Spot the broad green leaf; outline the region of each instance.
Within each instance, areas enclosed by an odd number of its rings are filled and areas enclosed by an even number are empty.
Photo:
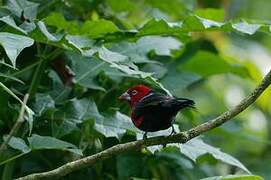
[[[28,33],[29,33],[35,30],[37,26],[36,25],[34,22],[24,22],[24,23],[20,25],[20,28],[27,32]]]
[[[224,21],[225,13],[223,9],[206,8],[205,8],[203,9],[197,9],[195,12],[195,14],[203,18],[204,18],[216,21]]]
[[[14,34],[4,32],[0,32],[0,43],[3,47],[4,48],[7,55],[11,61],[13,66],[15,67],[16,65],[16,59],[17,57],[23,49],[32,45],[33,45],[34,41],[34,40],[28,37]]]
[[[116,43],[111,46],[110,49],[112,51],[117,52],[124,55],[128,57],[135,63],[155,63],[155,61],[151,61],[146,55],[147,55],[145,50],[144,50],[139,47],[138,47],[137,43],[131,43],[124,41],[122,42]]]
[[[49,92],[50,95],[56,103],[59,103],[67,99],[71,91],[71,88],[64,85],[62,81],[55,71],[52,71],[52,70],[48,73],[48,77],[51,79],[52,85],[52,90],[50,91]]]
[[[139,70],[139,69],[128,57],[116,52],[111,51],[105,47],[103,45],[102,47],[98,47],[85,51],[84,54],[87,57],[91,57],[96,53],[98,53],[98,57],[102,60],[106,62],[110,65],[110,67],[114,68],[130,76],[136,77],[139,78],[139,77],[144,78],[148,77],[152,74],[151,73],[147,73]]]
[[[12,137],[9,142],[8,145],[14,149],[20,150],[21,152],[26,153],[30,152],[31,150],[27,145],[23,139],[16,137]]]
[[[171,91],[174,95],[179,96],[181,95],[183,90],[185,89],[190,85],[200,80],[201,78],[202,77],[198,75],[193,73],[185,72],[178,72],[175,70],[175,66],[173,67],[169,67],[168,70],[169,70],[167,74],[162,78],[161,82],[165,87],[167,89]]]
[[[94,21],[86,21],[83,25],[81,29],[81,34],[89,35],[90,37],[94,38],[98,38],[109,33],[114,33],[120,31],[120,29],[112,22],[107,20],[101,19],[100,20]]]
[[[93,47],[95,42],[92,40],[84,36],[74,35],[68,35],[64,38],[72,45],[82,53],[84,52],[83,49],[89,48]]]
[[[41,114],[49,108],[53,108],[55,107],[55,103],[51,96],[47,94],[43,94],[39,93],[37,95],[36,93],[35,99],[35,103],[33,104],[33,108],[32,108],[36,114],[40,116]]]
[[[186,6],[186,3],[183,2],[178,0],[171,0],[170,3],[165,3],[165,1],[163,0],[147,0],[146,3],[147,3],[151,6],[160,10],[163,12],[168,13],[166,14],[170,15],[175,18],[181,18],[187,14],[188,12],[188,10]]]
[[[117,0],[108,0],[106,1],[113,11],[118,12],[123,12],[130,11],[134,9],[134,3],[133,3],[129,0],[122,0],[121,3]]]
[[[13,14],[20,18],[21,18],[22,15],[27,19],[32,21],[33,20],[36,18],[38,6],[40,4],[32,2],[25,0],[8,0],[6,6],[6,8],[10,10]]]
[[[65,113],[65,118],[72,121],[79,123],[80,123],[85,120],[93,119],[95,120],[102,119],[102,115],[100,114],[94,101],[90,99],[85,98],[83,99],[73,99],[68,102],[63,109]]]
[[[28,138],[28,141],[31,149],[34,150],[52,149],[54,149],[68,151],[72,152],[79,155],[82,155],[82,151],[76,147],[76,146],[72,144],[55,138],[50,136],[40,136],[36,134],[33,134],[32,136]]]
[[[62,31],[60,30],[65,30],[67,33],[72,34],[80,34],[80,29],[78,23],[75,21],[68,21],[64,18],[62,14],[55,12],[53,12],[42,21],[44,21],[46,25],[53,26],[57,28],[57,32]]]
[[[226,176],[222,176],[210,177],[202,179],[200,180],[265,180],[262,177],[254,175],[228,175]]]
[[[168,89],[166,89],[162,83],[158,82],[158,80],[153,77],[149,76],[143,79],[145,80],[145,81],[154,86],[161,89],[167,94],[170,96],[172,96],[172,95]]]
[[[230,155],[223,152],[219,149],[212,146],[203,142],[202,140],[198,138],[195,138],[191,140],[184,144],[180,145],[180,149],[182,153],[191,159],[195,161],[196,161],[197,158],[205,154],[210,154],[216,159],[220,160],[225,163],[235,166],[241,169],[250,174],[250,171],[238,160]]]
[[[11,16],[3,16],[5,17],[1,17],[0,20],[1,21],[7,24],[17,30],[23,33],[23,34],[27,34],[27,32],[21,28],[17,26],[14,20]]]
[[[143,175],[145,166],[144,161],[144,156],[137,154],[121,154],[116,157],[117,161],[116,167],[118,174],[118,178],[121,179],[126,179],[135,180],[135,178],[131,178],[131,176],[141,177]],[[143,180],[142,178],[141,180]],[[128,167],[130,168],[127,168]]]
[[[104,47],[102,47],[98,49],[99,57],[103,60],[109,63],[115,63],[122,62],[129,59],[128,58],[128,57],[116,52],[111,51],[108,49]]]
[[[173,24],[171,24],[165,21],[165,20],[152,19],[146,23],[143,27],[141,27],[137,35],[139,36],[156,35],[172,34],[172,35],[179,32],[180,31],[181,23]]]
[[[100,118],[95,121],[95,123],[94,128],[99,132],[103,134],[104,136],[109,137],[118,137],[126,132],[126,130],[130,130],[134,132],[141,133],[138,129],[136,129],[132,123],[130,118],[127,116],[117,111],[117,112],[110,111],[105,114],[104,113],[104,118]]]
[[[78,54],[72,53],[67,53],[68,60],[69,58],[71,62],[71,68],[74,73],[75,77],[75,83],[87,88],[105,91],[105,89],[97,83],[96,79],[95,79],[98,74],[104,69],[106,69],[107,64],[106,63],[101,61],[96,58],[91,57],[89,58],[83,57]]]
[[[53,131],[53,135],[57,137],[62,137],[67,134],[77,129],[77,124],[79,124],[87,120],[93,120],[98,121],[99,119],[103,119],[103,116],[100,114],[94,101],[90,99],[85,98],[83,99],[73,99],[67,102],[63,107],[58,109],[58,110],[48,117],[52,119],[58,124],[54,124]]]
[[[236,66],[230,64],[221,57],[215,54],[205,51],[198,51],[198,52],[184,63],[179,65],[178,69],[182,71],[186,71],[193,72],[193,73],[201,75],[203,77],[207,77],[215,74],[228,73],[232,72],[233,73],[242,73],[239,75],[243,76],[244,74],[236,69]]]
[[[58,39],[50,33],[47,29],[45,24],[43,23],[45,22],[40,21],[38,22],[37,23],[37,24],[39,28],[41,31],[49,41],[58,41],[61,39]]]
[[[152,36],[144,36],[137,41],[137,48],[139,51],[140,52],[147,54],[149,51],[154,50],[157,55],[166,56],[171,56],[171,51],[174,50],[181,48],[182,44],[182,43],[174,38],[170,37]]]
[[[100,60],[101,60],[105,61],[107,65],[108,65],[112,68],[116,69],[130,76],[136,77],[140,77],[144,78],[150,76],[151,74],[152,73],[147,73],[140,71],[136,65],[126,56],[117,52],[112,51],[107,48],[103,46],[95,46],[91,48],[89,47],[93,44],[89,44],[93,41],[89,40],[83,40],[84,37],[74,36],[67,36],[66,38],[70,44],[74,46],[76,49],[80,51],[83,56],[88,57],[95,60],[96,59],[92,57],[97,54]],[[88,71],[87,73],[88,75],[93,71]],[[96,70],[97,67],[93,68]]]
[[[251,35],[255,33],[261,26],[260,24],[249,24],[245,21],[237,23],[235,23],[232,24],[232,27],[238,31],[244,33]]]
[[[167,73],[168,71],[168,69],[162,65],[150,63],[146,64],[142,69],[144,72],[148,72],[153,73],[153,77],[159,79],[163,78]]]
[[[168,146],[161,149],[154,154],[156,158],[166,159],[168,161],[181,167],[183,167],[187,169],[193,169],[194,167],[194,165],[192,161],[191,161],[181,154],[179,148],[178,148],[175,146]]]

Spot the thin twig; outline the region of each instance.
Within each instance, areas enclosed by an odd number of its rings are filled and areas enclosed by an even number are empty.
[[[24,97],[23,102],[21,105],[21,107],[19,115],[15,124],[11,130],[7,138],[2,144],[0,148],[0,155],[1,155],[12,137],[13,136],[15,136],[20,128],[24,121],[24,115],[26,107],[26,104],[28,100],[29,96],[27,93]]]
[[[243,111],[248,107],[254,102],[256,101],[258,97],[262,94],[271,83],[271,70],[264,78],[260,84],[256,87],[252,93],[241,101],[238,105],[231,109],[223,113],[218,117],[189,130],[182,132],[172,136],[162,136],[150,138],[146,140],[140,140],[116,145],[112,147],[93,155],[74,161],[67,163],[60,167],[50,171],[41,173],[36,173],[28,175],[24,177],[18,178],[18,180],[28,180],[60,178],[74,171],[91,165],[101,161],[107,158],[129,151],[149,146],[171,143],[184,143],[196,137],[205,132],[215,128],[221,125],[234,117]]]

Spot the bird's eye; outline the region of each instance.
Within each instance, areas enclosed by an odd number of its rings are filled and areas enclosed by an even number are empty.
[[[132,90],[131,93],[132,95],[136,95],[137,93],[137,91],[136,90]]]

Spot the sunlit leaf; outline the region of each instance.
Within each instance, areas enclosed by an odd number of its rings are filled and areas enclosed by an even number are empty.
[[[21,18],[23,14],[24,19],[25,18],[32,21],[33,20],[36,18],[38,6],[40,4],[25,0],[10,0],[8,1],[7,2],[7,6],[6,4],[7,9],[8,9],[15,15],[20,18]]]
[[[210,154],[215,158],[224,162],[231,165],[238,167],[246,172],[250,174],[250,171],[238,160],[230,155],[223,152],[219,149],[212,146],[203,142],[201,139],[197,138],[193,139],[184,144],[182,144],[180,149],[183,154],[184,154],[191,159],[195,161],[196,161],[197,158],[205,154]]]
[[[31,150],[28,146],[23,139],[16,137],[12,137],[9,142],[8,145],[14,149],[20,150],[21,152],[26,153],[30,152]]]
[[[0,20],[1,21],[7,24],[17,30],[23,33],[23,34],[27,34],[27,32],[21,28],[17,26],[14,20],[11,16],[3,16],[5,17],[1,17]]]
[[[15,34],[8,33],[4,32],[0,32],[0,43],[6,51],[7,55],[11,61],[13,66],[15,67],[16,65],[16,59],[17,57],[23,49],[32,45],[33,45],[34,41],[34,40],[28,37]]]

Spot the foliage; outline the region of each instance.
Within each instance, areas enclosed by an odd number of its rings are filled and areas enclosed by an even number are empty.
[[[136,129],[130,121],[128,105],[119,102],[117,97],[132,85],[144,83],[159,91],[181,97],[190,97],[196,101],[197,111],[193,112],[185,111],[177,116],[176,125],[181,130],[187,129],[221,113],[230,106],[237,104],[239,100],[255,86],[269,67],[270,55],[266,52],[270,45],[271,26],[264,20],[247,19],[242,13],[241,5],[232,1],[227,12],[221,8],[226,7],[225,1],[218,1],[212,5],[202,1],[194,1],[172,0],[167,3],[161,0],[121,0],[80,0],[76,1],[68,0],[63,1],[57,0],[8,0],[1,5],[0,14],[1,27],[0,38],[1,49],[0,94],[0,124],[1,144],[6,139],[18,116],[24,95],[28,93],[30,97],[24,118],[27,122],[10,140],[7,147],[0,155],[0,171],[3,179],[11,179],[32,173],[53,169],[67,162],[96,153],[113,145],[142,138],[142,132]],[[260,179],[270,177],[270,146],[271,124],[267,120],[270,116],[269,100],[271,95],[268,91],[254,106],[235,120],[199,138],[194,139],[183,145],[171,144],[164,148],[154,147],[119,155],[68,175],[67,179],[82,179],[91,177],[95,179],[148,179],[152,178],[163,179]],[[168,130],[157,133],[167,135]],[[236,17],[232,17],[231,11],[235,11]]]

